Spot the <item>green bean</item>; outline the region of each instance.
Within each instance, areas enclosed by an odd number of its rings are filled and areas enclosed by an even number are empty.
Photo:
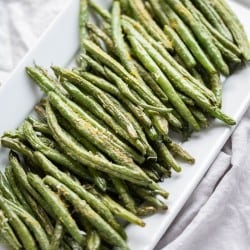
[[[51,131],[50,131],[48,126],[46,126],[48,125],[44,123],[33,118],[33,117],[29,116],[27,119],[27,121],[29,121],[32,125],[35,131],[40,132],[43,134],[51,136],[49,135],[51,135]]]
[[[110,13],[105,9],[100,6],[93,1],[92,0],[88,0],[88,2],[91,8],[101,16],[105,21],[109,22],[111,18],[110,15]]]
[[[16,182],[15,177],[14,177],[12,168],[9,164],[5,169],[5,176],[6,176],[12,191],[16,198],[18,202],[13,202],[16,204],[20,205],[28,212],[33,215],[33,213],[29,205],[25,199],[23,195],[19,189]]]
[[[194,68],[196,65],[197,64],[193,56],[185,44],[181,39],[170,26],[166,25],[164,27],[164,31],[170,39],[170,40],[173,44],[173,46],[176,52],[181,58],[185,64],[187,68]]]
[[[80,7],[79,20],[79,24],[80,42],[80,54],[85,54],[86,52],[86,51],[82,43],[82,39],[84,39],[89,36],[88,35],[88,34],[86,26],[89,18],[88,7],[88,1],[86,0],[80,0]],[[80,65],[79,65],[81,70],[84,70],[86,67],[87,66],[85,62],[81,60],[80,61]]]
[[[13,139],[22,140],[20,141],[25,141],[25,138],[22,131],[21,130],[23,129],[18,128],[20,129],[18,129],[14,131],[8,131],[4,132],[4,133],[2,137],[8,137]]]
[[[45,230],[47,234],[47,235],[51,236],[53,232],[53,226],[50,220],[50,219],[42,206],[39,205],[26,190],[22,188],[21,191],[23,194],[25,198],[29,204],[36,218],[39,222],[41,225]],[[18,183],[19,185],[19,182]]]
[[[160,69],[156,64],[149,56],[148,54],[141,45],[134,37],[130,36],[129,35],[129,39],[131,43],[133,48],[144,65],[151,73],[152,75],[158,83],[168,96],[169,100],[182,115],[194,128],[194,129],[199,130],[199,126],[186,106],[179,97],[172,86],[168,80],[164,75]]]
[[[86,149],[99,156],[103,157],[103,155],[96,149],[94,145],[93,145],[82,137],[78,135],[78,133],[70,127],[70,126],[67,122],[63,121],[65,129],[66,127],[67,129],[65,130],[70,131],[70,132],[74,137],[78,139],[78,140],[85,148]],[[107,182],[105,178],[106,177],[102,175],[102,173],[92,168],[88,168],[89,173],[92,178],[91,182],[93,182],[98,188],[104,192],[106,192],[107,188]],[[62,120],[61,121],[62,123]]]
[[[126,175],[127,171],[123,170],[123,166],[116,165],[104,160],[99,157],[90,154],[83,149],[77,142],[58,126],[56,119],[53,115],[52,111],[51,109],[51,112],[49,107],[48,109],[50,112],[48,112],[48,116],[51,120],[52,121],[48,123],[51,128],[53,132],[55,128],[59,133],[54,134],[54,135],[58,141],[59,145],[62,142],[64,146],[69,145],[71,145],[71,149],[73,146],[74,150],[78,150],[74,152],[73,150],[68,151],[68,153],[72,154],[71,157],[76,158],[75,154],[79,149],[82,153],[80,154],[83,156],[78,159],[79,160],[83,161],[86,163],[90,166],[98,169],[102,171],[106,170],[108,174],[110,170],[114,172],[110,173],[110,174],[114,174],[120,169],[123,171],[125,171],[124,175]],[[131,169],[131,170],[127,169],[129,173],[130,171],[133,173],[136,171]],[[116,177],[120,177],[118,172]],[[99,167],[99,165],[101,165],[104,167]],[[61,135],[66,134],[63,136]]]
[[[75,112],[65,103],[63,101],[59,96],[52,92],[50,92],[48,96],[50,101],[52,104],[60,113],[78,132],[79,133],[94,144],[97,148],[104,152],[108,155],[116,162],[120,164],[130,165],[133,163],[132,159],[128,156],[126,152],[122,152],[121,150],[116,148],[109,142],[110,140],[107,136],[99,131],[95,128],[89,123],[81,118],[78,113]]]
[[[156,107],[149,105],[146,104],[146,103],[135,91],[131,90],[130,89],[125,82],[110,70],[107,68],[105,68],[105,70],[109,79],[113,80],[116,84],[121,93],[126,97],[134,104],[142,107],[146,110],[158,113],[164,115],[168,115],[171,111],[172,110],[165,108],[167,107]],[[141,82],[141,84],[146,84],[143,82]],[[132,100],[133,98],[133,102]]]
[[[2,145],[22,154],[27,157],[34,166],[33,157],[33,155],[31,149],[27,147],[22,143],[17,140],[14,140],[10,138],[2,138]],[[41,149],[42,149],[48,154],[55,160],[56,158],[57,162],[61,163],[60,158],[60,153],[57,151],[47,147],[48,146],[44,145],[42,141],[33,133],[32,139],[35,146],[40,148]],[[76,168],[78,167],[70,166],[73,164],[64,164],[64,167],[72,172],[77,175],[83,177],[83,178],[88,180],[90,179],[89,175],[86,171],[86,170],[81,167]],[[49,127],[46,127],[47,132],[51,133]],[[65,159],[64,155],[61,160]]]
[[[154,41],[147,33],[139,23],[132,20],[130,18],[124,17],[124,22],[127,22],[131,24],[130,28],[132,29],[136,29],[146,41],[150,43],[162,56],[168,62],[184,76],[187,80],[205,96],[209,99],[212,104],[216,104],[216,99],[211,91],[194,78],[187,70],[178,63],[176,61],[164,48],[162,45]],[[216,72],[214,69],[214,73]]]
[[[139,154],[132,148],[128,145],[120,140],[118,137],[114,136],[114,134],[109,131],[105,125],[101,123],[101,126],[100,124],[100,120],[98,120],[89,113],[84,112],[81,108],[62,96],[61,97],[66,103],[67,104],[79,115],[80,115],[82,119],[90,122],[95,128],[100,130],[104,136],[107,136],[107,142],[110,142],[112,145],[114,147],[121,152],[125,152],[123,153],[128,156],[133,158],[136,162],[142,163],[144,160],[143,156]],[[104,99],[107,100],[109,104],[111,103],[113,108],[115,109],[115,108],[108,98]],[[102,101],[100,98],[98,99]]]
[[[107,97],[105,93],[80,77],[69,71],[68,70],[56,68],[55,67],[53,68],[57,73],[62,74],[62,75],[70,80],[73,78],[75,84],[80,85],[80,87],[90,93],[101,102],[102,106],[106,108],[106,109],[116,120],[119,124],[121,126],[126,130],[131,137],[132,138],[137,140],[138,136],[132,125],[128,123],[127,122],[121,113],[116,109],[115,108]]]
[[[59,119],[61,125],[75,138],[79,141],[86,150],[90,151],[95,154],[99,155],[100,154],[98,150],[88,141],[83,137],[78,134],[68,123],[68,122],[58,115],[58,119]],[[84,178],[89,179],[88,181],[92,182],[101,190],[105,192],[107,188],[107,184],[106,180],[99,171],[96,170],[92,168],[87,167],[88,171],[90,176],[87,178],[86,177]]]
[[[5,216],[3,212],[3,211],[0,210],[0,233],[1,237],[3,237],[7,242],[14,250],[18,250],[22,247],[20,243],[16,237],[15,233],[13,231],[8,222],[8,220]]]
[[[98,194],[98,196],[102,201],[110,210],[116,216],[125,220],[129,222],[143,227],[145,224],[142,220],[126,209],[118,203],[116,202],[107,195],[105,194]]]
[[[53,234],[51,240],[49,248],[49,250],[59,250],[60,248],[60,246],[62,242],[64,234],[64,228],[62,224],[59,220],[57,220]]]
[[[231,9],[225,1],[214,1],[210,0],[210,1],[215,9],[223,20],[230,30],[238,46],[239,46],[246,61],[250,61],[250,47],[248,39],[243,26],[240,22],[238,18]]]
[[[126,140],[133,144],[136,140],[132,140],[130,136],[116,123],[110,115],[106,113],[106,112],[102,106],[92,98],[91,97],[86,95],[73,85],[67,82],[63,83],[64,88],[65,87],[72,97],[74,101],[75,101],[82,107],[87,109],[102,120],[116,133]],[[136,142],[135,145],[136,146],[138,145],[137,149],[142,152],[142,153],[145,152],[140,150],[143,150]]]
[[[201,85],[205,86],[205,84],[202,74],[196,69],[194,68],[190,70],[190,73],[194,79],[198,80],[198,81],[200,84]],[[205,97],[209,98],[208,96]],[[213,98],[215,99],[214,95]],[[216,105],[216,102],[215,103]]]
[[[92,168],[88,168],[90,174],[92,178],[94,183],[98,188],[104,192],[107,190],[107,184],[106,179],[102,176],[101,175],[99,172]]]
[[[103,69],[102,65],[101,65],[91,57],[87,55],[81,55],[83,61],[84,60],[85,60],[90,68],[98,74],[105,75],[104,69]],[[84,73],[86,72],[81,72],[81,74]]]
[[[124,143],[111,133],[108,131],[89,115],[81,109],[81,108],[64,96],[60,94],[48,77],[44,75],[38,70],[34,68],[28,67],[26,69],[28,73],[32,78],[40,87],[46,94],[50,91],[55,91],[63,100],[65,102],[76,112],[85,120],[89,121],[93,125],[103,133],[110,138],[112,138],[112,141],[108,140],[113,146],[117,148],[121,151],[125,151],[130,155],[137,161],[142,163],[145,159],[134,150],[131,147]],[[77,81],[79,84],[79,76],[71,72],[70,73],[65,75],[72,77],[70,79],[71,81],[76,83]],[[57,67],[53,67],[54,71],[61,74],[66,71],[64,71]]]
[[[140,41],[150,54],[159,64],[164,72],[168,73],[172,80],[174,79],[176,80],[172,82],[181,90],[185,89],[185,93],[189,95],[201,108],[205,109],[208,113],[224,122],[229,125],[234,125],[235,121],[220,110],[216,106],[212,106],[202,93],[200,93],[199,89],[195,88],[191,85],[190,85],[189,81],[185,81],[181,75],[178,76],[178,72],[173,68],[166,67],[166,62],[156,50],[154,50],[150,44],[145,41],[145,38]],[[137,53],[140,53],[140,58],[144,60],[145,66],[149,64],[150,57],[146,62],[146,59],[141,56],[143,55],[144,57],[148,55],[146,51],[142,52],[143,48],[141,44],[137,42],[135,38],[129,36],[130,40],[132,40],[134,49],[137,50]],[[196,124],[192,121],[191,123],[190,117],[184,117],[188,114],[186,113],[182,116],[192,124],[193,122],[193,127],[197,128]],[[134,32],[139,39],[143,38],[139,34]],[[157,75],[161,75],[160,71]],[[151,59],[151,63],[155,63],[152,61]],[[137,48],[141,47],[140,50]],[[160,79],[158,76],[158,81]],[[181,110],[178,111],[181,113]]]
[[[158,106],[162,104],[159,104],[159,100],[150,92],[146,89],[145,89],[140,85],[136,79],[136,78],[129,74],[122,65],[111,57],[101,49],[90,41],[86,40],[85,42],[85,46],[88,52],[93,55],[97,56],[99,61],[100,61],[108,67],[110,68],[121,78],[133,89],[149,104],[157,107]]]
[[[225,59],[231,63],[235,63],[237,64],[241,63],[240,57],[239,59],[235,54],[225,47],[213,37],[213,40],[215,44],[218,48]],[[198,20],[196,21],[201,21],[201,17],[199,17],[203,15],[198,15],[198,12],[189,0],[185,0],[187,8],[189,8],[190,12],[192,12],[195,17]],[[212,36],[213,36],[212,34],[207,27],[206,28],[204,24],[204,30],[205,30]]]
[[[82,250],[83,248],[83,246],[78,243],[71,237],[67,235],[64,236],[64,240],[63,244],[65,241],[64,247],[67,246],[69,246],[67,247],[71,250]]]
[[[131,1],[133,0],[128,0],[130,6],[133,12],[136,17],[143,25],[147,30],[151,36],[155,38],[155,39],[163,44],[166,49],[170,49],[171,51],[172,47],[171,43],[168,39],[163,32],[151,17],[150,15],[145,8],[143,3],[141,0]]]
[[[116,50],[119,58],[123,65],[129,73],[131,73],[140,83],[140,84],[146,88],[148,88],[146,84],[143,81],[132,59],[129,51],[127,47],[123,38],[121,23],[120,11],[120,7],[119,2],[114,2],[112,10],[112,34]],[[120,89],[121,93],[124,93],[124,96],[130,97],[130,100],[134,103],[143,107],[143,108],[159,112],[160,113],[168,113],[168,111],[163,108],[153,107],[149,105],[145,104],[141,101],[139,102],[138,98],[134,97],[130,90],[127,86],[126,83],[119,79],[112,71],[107,68],[106,72],[107,72],[109,77],[114,80],[114,81],[117,85],[118,89]],[[150,88],[146,91],[150,92]]]
[[[119,97],[120,95],[120,91],[112,84],[103,78],[101,77],[99,77],[93,74],[88,72],[85,72],[81,74],[81,77],[86,80],[90,82],[97,87],[110,94],[116,96],[114,97]],[[103,66],[103,71],[105,77],[105,71]],[[99,64],[97,61],[96,63],[99,65]]]
[[[98,250],[100,249],[101,241],[101,240],[97,232],[93,230],[87,234],[87,237],[86,250]]]
[[[98,100],[103,103],[103,107],[106,107],[107,111],[112,115],[117,122],[124,130],[126,130],[132,139],[138,139],[138,136],[132,125],[127,122],[124,122],[125,117],[123,115],[119,110],[118,108],[117,110],[109,100],[104,92],[101,92],[103,93],[98,95]],[[106,70],[105,71],[109,76],[113,73]],[[130,90],[124,90],[128,93],[130,93]],[[118,78],[119,83],[121,82]],[[102,91],[100,90],[99,90],[100,92]],[[123,85],[123,82],[122,83]]]
[[[8,204],[2,195],[0,195],[0,207],[3,211],[4,213],[14,230],[21,242],[25,250],[33,250],[38,249],[34,240],[32,236],[25,225],[24,224],[18,217],[16,214]]]
[[[47,176],[44,181],[49,185],[55,190],[56,190],[66,198],[69,202],[73,204],[76,209],[82,214],[97,231],[100,235],[103,238],[112,244],[121,248],[122,249],[129,249],[124,241],[114,229],[108,224],[93,210],[92,210],[90,206],[76,194],[73,192],[63,184],[59,182],[55,179],[52,177]]]
[[[164,12],[160,4],[159,0],[149,0],[151,7],[152,10],[155,15],[155,18],[158,20],[162,27],[164,27],[164,25],[169,24],[169,22],[168,18]]]
[[[89,31],[89,35],[88,39],[95,43],[97,45],[101,47],[103,44],[101,39],[94,33]],[[73,69],[72,71],[79,74],[82,73],[78,71],[78,72]],[[86,61],[85,62],[86,64]]]
[[[51,208],[56,216],[58,220],[60,220],[69,234],[80,244],[82,244],[85,242],[85,238],[82,234],[75,221],[74,221],[65,205],[56,194],[52,192],[49,188],[45,186],[41,179],[36,175],[29,173],[28,173],[27,177],[29,182],[36,191],[46,200],[48,204]]]
[[[48,122],[51,129],[59,144],[60,144],[67,148],[67,152],[74,158],[82,163],[87,162],[89,166],[111,174],[111,175],[134,182],[141,185],[147,186],[150,188],[155,189],[164,196],[166,196],[169,194],[166,191],[161,189],[157,184],[153,182],[145,176],[141,170],[137,167],[132,169],[119,165],[111,163],[93,155],[85,151],[69,134],[62,130],[58,124],[55,116],[49,104],[47,104],[47,110]]]
[[[167,168],[168,168],[168,166],[172,168],[177,172],[181,172],[181,168],[179,164],[176,161],[173,156],[163,142],[156,142],[156,146],[159,156],[161,159],[162,165]]]
[[[129,88],[125,82],[110,70],[107,68],[105,68],[108,78],[115,82],[115,83],[122,94],[127,98],[134,104],[140,106],[149,111],[154,111],[158,113],[166,115],[170,113],[171,110],[164,107],[155,107],[151,105],[146,104],[146,103],[138,94],[139,98],[139,100],[136,95],[137,93]]]
[[[152,77],[149,73],[141,64],[136,61],[134,61],[134,63],[140,75],[143,79],[144,81],[158,97],[165,105],[168,101],[168,97],[167,96],[162,90],[157,83]]]
[[[152,196],[142,189],[136,188],[135,186],[134,190],[137,195],[141,198],[145,200],[158,209],[165,210],[167,210],[167,205],[162,202],[162,201],[157,198]]]
[[[194,101],[189,97],[179,92],[178,94],[179,96],[186,105],[193,106],[195,105]]]
[[[156,157],[156,152],[155,152],[150,144],[147,139],[146,135],[143,130],[143,129],[139,123],[135,118],[130,112],[126,111],[128,119],[132,122],[137,131],[139,136],[146,148],[147,158],[148,159],[155,159]]]
[[[39,134],[37,135],[40,141],[47,146],[53,149],[58,149],[58,146],[54,140],[43,135],[43,134]]]
[[[149,117],[145,114],[141,108],[136,106],[128,100],[121,95],[118,89],[109,82],[102,78],[88,73],[86,73],[82,74],[83,79],[84,78],[101,89],[105,91],[119,99],[135,116],[140,122],[143,126],[147,127],[151,127],[152,125],[152,123]]]
[[[166,138],[164,138],[164,140],[168,147],[174,155],[176,155],[182,159],[192,164],[196,163],[195,162],[195,159],[185,150],[178,144],[168,137]]]
[[[97,248],[98,250],[101,244],[101,239],[98,233],[84,217],[80,212],[79,215],[80,222],[84,227],[87,233],[86,238],[86,249],[88,250],[95,249]]]
[[[147,175],[147,176],[151,177],[149,178],[153,180],[153,181],[158,182],[160,179],[160,177],[157,172],[154,171],[149,169],[144,169],[144,171]]]
[[[127,209],[133,213],[136,213],[135,202],[130,194],[127,186],[125,182],[121,180],[114,178],[112,178],[112,182],[118,194],[120,199],[123,203],[123,204]]]
[[[130,54],[126,46],[123,36],[121,24],[121,15],[120,4],[118,1],[114,1],[112,7],[112,17],[111,21],[112,33],[112,37],[114,42],[115,50],[116,48],[116,53],[118,56],[122,64],[126,69],[129,72],[135,77],[139,80],[141,80],[140,75],[138,79],[138,73],[135,68]]]
[[[214,93],[217,99],[218,106],[221,107],[222,103],[222,85],[219,74],[214,74],[210,76],[210,80],[209,83],[211,89]]]
[[[141,217],[145,217],[154,215],[157,211],[158,210],[154,207],[152,206],[148,206],[142,205],[144,206],[140,206],[137,210],[137,215]]]
[[[189,107],[190,110],[199,123],[201,127],[206,128],[208,127],[208,121],[205,115],[197,108],[193,106],[194,107]],[[219,102],[218,103],[219,105]]]
[[[140,34],[140,39],[144,38],[144,42],[148,42],[153,46],[156,51],[161,54],[163,58],[167,61],[183,75],[194,87],[200,90],[211,102],[212,103],[216,103],[216,100],[212,92],[201,84],[196,79],[192,77],[190,73],[178,63],[176,61],[164,48],[162,45],[156,42],[149,36],[145,30],[139,23],[134,21],[129,18],[124,16],[123,18],[124,22],[124,26],[126,23],[126,25],[130,24],[130,29],[132,29],[132,31],[130,31],[132,35],[136,35],[135,34],[133,30],[137,30],[137,37],[138,39],[138,34]]]
[[[209,31],[218,41],[219,42],[225,47],[235,54],[235,55],[240,56],[242,52],[241,51],[235,44],[227,39],[218,31],[210,24],[198,10],[196,10],[196,12],[200,19],[202,23],[206,26]]]
[[[19,140],[18,139],[14,139],[5,137],[2,137],[1,140],[1,145],[4,147],[6,147],[16,152],[18,152],[20,153],[29,159],[32,159],[32,151],[25,145]]]
[[[40,151],[47,156],[52,160],[73,172],[82,177],[84,177],[89,174],[86,172],[84,167],[64,155],[57,150],[49,147],[43,143],[35,133],[33,129],[31,124],[27,121],[25,121],[23,125],[24,131],[24,133],[27,139],[34,149]]]
[[[131,9],[129,9],[129,5],[128,0],[119,0],[121,7],[123,13],[127,12]]]
[[[163,136],[168,134],[169,130],[169,128],[168,121],[163,117],[159,115],[153,115],[152,118],[153,123],[156,129],[159,133],[159,134]]]
[[[195,0],[193,3],[198,7],[208,21],[213,27],[217,29],[220,34],[221,34],[227,39],[231,41],[233,41],[233,39],[232,35],[225,24],[221,18],[215,10],[210,4],[208,0],[208,2],[206,2],[199,0]]]
[[[198,40],[210,57],[210,58],[219,71],[225,75],[229,75],[229,69],[227,65],[225,63],[218,48],[215,45],[211,36],[204,28],[203,24],[200,24],[190,12],[181,2],[177,2],[174,0],[169,0],[168,3],[177,13],[177,14],[181,16],[182,18],[189,26],[194,33]]]
[[[48,174],[59,180],[61,182],[68,186],[68,187],[76,193],[83,199],[87,201],[93,209],[97,212],[114,228],[118,231],[121,231],[120,227],[115,220],[109,209],[98,199],[90,193],[84,189],[81,185],[74,181],[66,174],[57,169],[55,165],[49,161],[46,157],[39,152],[35,152],[35,157],[36,159],[39,163],[41,168]]]
[[[16,197],[13,193],[13,191],[10,186],[8,180],[7,180],[5,175],[1,172],[0,173],[0,194],[2,195],[9,200],[14,201],[12,202],[18,203],[18,201]]]
[[[143,112],[143,110],[139,107],[138,107],[132,103],[128,100],[124,98],[122,101],[123,105],[133,114],[141,125],[142,126],[147,129],[151,127],[152,126],[152,122],[149,116]]]
[[[87,25],[88,29],[101,39],[105,44],[107,49],[109,53],[115,55],[114,46],[114,44],[111,38],[102,30],[97,26],[91,23],[88,23]]]
[[[145,114],[141,108],[136,106],[128,100],[122,96],[117,88],[102,78],[94,76],[94,75],[88,73],[84,73],[83,75],[82,73],[82,77],[86,79],[92,83],[110,94],[115,96],[116,97],[131,111],[141,124],[143,124],[144,127],[151,127],[152,125],[152,123],[149,117]],[[172,116],[170,112],[167,116],[168,116],[169,120],[171,119],[174,121],[175,121]],[[159,88],[157,84],[158,83],[155,83],[158,88]],[[163,92],[162,92],[163,94],[165,93]],[[147,71],[146,72],[148,75]]]
[[[169,169],[167,169],[162,166],[158,163],[155,163],[151,165],[151,169],[155,170],[160,176],[168,176],[169,174]]]
[[[57,88],[55,86],[51,80],[38,69],[33,67],[26,67],[26,71],[28,75],[32,78],[41,89],[43,92],[47,93],[49,91],[56,91],[58,92]]]
[[[152,19],[156,19],[156,17],[155,16],[155,12],[154,12],[152,7],[150,3],[147,1],[142,2],[144,3],[145,8],[151,17]],[[158,25],[157,21],[157,19],[156,22]]]
[[[207,56],[201,48],[186,25],[185,25],[180,17],[171,9],[166,1],[160,0],[161,1],[161,5],[168,17],[169,18],[171,27],[176,30],[179,35],[184,42],[191,51],[194,56],[198,62],[200,62],[207,71],[211,74],[217,72]]]
[[[127,144],[123,142],[106,128],[105,125],[106,124],[101,124],[101,127],[100,124],[102,122],[95,117],[90,113],[83,112],[83,111],[80,107],[75,105],[75,103],[69,102],[67,99],[63,98],[64,101],[76,112],[82,117],[80,118],[91,122],[92,125],[101,130],[101,132],[105,134],[109,140],[110,142],[116,149],[121,151],[122,152],[123,152],[130,157],[132,157],[135,162],[142,163],[145,161],[144,157]]]
[[[31,215],[19,206],[5,199],[5,201],[8,205],[18,217],[22,218],[21,219],[26,225],[34,235],[34,236],[40,247],[40,249],[45,250],[47,250],[49,246],[49,242],[46,234],[41,226],[38,221],[33,218],[32,215]]]
[[[109,96],[109,97],[117,107],[118,108],[122,111],[128,120],[132,123],[136,130],[139,136],[142,143],[143,143],[147,153],[148,153],[148,157],[156,157],[156,154],[152,148],[149,144],[144,133],[142,128],[136,119],[135,116],[132,115],[133,111],[131,108],[131,113],[128,111],[129,109],[130,108],[126,109],[123,105],[114,98],[111,96]],[[139,107],[137,110],[137,116],[138,114],[138,113],[142,115],[142,118],[144,113],[145,115],[143,116],[146,116],[147,115],[143,112],[139,112],[141,111]],[[129,102],[127,106],[128,107],[130,107]],[[124,99],[124,103],[128,103],[125,101]],[[138,98],[140,97],[135,96]],[[133,106],[132,107],[133,109]],[[138,119],[139,121],[139,118]]]
[[[41,121],[46,121],[46,116],[45,118],[44,113],[45,113],[43,107],[40,105],[35,105],[34,109],[40,120],[41,118]]]
[[[152,167],[149,169],[143,169],[146,174],[147,172],[148,176],[152,176],[150,175],[154,176],[155,179],[156,177],[157,182],[160,182],[162,179],[163,175],[160,173],[159,172],[159,171]]]
[[[52,211],[45,200],[43,199],[41,195],[34,190],[30,184],[27,179],[27,176],[24,170],[15,154],[12,152],[9,156],[9,160],[13,169],[13,172],[18,182],[22,188],[22,189],[27,190],[27,191],[46,212],[48,212],[48,214],[52,215]],[[50,225],[50,223],[48,220],[47,225]]]

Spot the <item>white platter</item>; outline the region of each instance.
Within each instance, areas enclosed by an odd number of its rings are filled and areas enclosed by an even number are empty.
[[[57,17],[36,45],[25,57],[13,73],[9,79],[0,89],[0,135],[7,130],[15,129],[25,118],[31,111],[33,107],[41,98],[42,94],[34,84],[27,77],[24,70],[25,66],[31,65],[35,62],[40,65],[48,67],[52,64],[66,66],[71,63],[78,49],[78,7],[79,1],[70,0],[65,8]],[[167,203],[169,207],[169,211],[162,214],[157,214],[145,220],[147,225],[144,229],[131,225],[127,227],[128,239],[128,243],[131,250],[152,250],[176,216],[207,170],[235,128],[230,128],[215,120],[210,127],[200,133],[193,134],[191,139],[182,146],[189,151],[196,159],[196,164],[193,166],[183,165],[183,172],[166,181],[162,184],[171,194]],[[223,101],[223,111],[230,115],[238,122],[239,122],[250,103],[250,68],[249,66],[237,72],[224,82]],[[247,7],[236,2],[231,1],[232,8],[238,15],[245,27],[250,38],[250,25],[249,21],[250,11]],[[0,153],[0,170],[7,163],[7,152],[1,148]],[[110,1],[98,0],[103,5],[108,6]],[[0,250],[5,249],[0,246]]]

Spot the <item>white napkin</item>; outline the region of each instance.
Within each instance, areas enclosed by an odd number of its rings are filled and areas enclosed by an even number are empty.
[[[180,213],[165,234],[155,249],[172,250],[246,250],[250,249],[250,158],[249,150],[250,140],[250,110],[249,110],[232,136],[230,141],[231,147],[225,150],[231,154],[231,156],[222,151],[206,175],[185,205]]]
[[[0,71],[0,83],[3,83],[20,60],[25,54],[35,43],[44,30],[45,30],[56,15],[58,13],[68,0],[29,0],[0,0]]]
[[[225,151],[220,153],[218,157],[206,175],[192,195],[176,219],[166,233],[155,249],[158,250],[165,246],[164,250],[246,250],[250,248],[250,157],[248,152],[250,143],[250,111],[249,111],[233,135]],[[38,38],[63,6],[69,0],[21,0],[0,0],[0,82],[4,81],[27,51],[30,48],[34,45]]]

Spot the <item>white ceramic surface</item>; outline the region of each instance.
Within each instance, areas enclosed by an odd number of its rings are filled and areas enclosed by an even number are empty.
[[[33,107],[39,100],[42,94],[38,89],[27,77],[24,70],[26,65],[31,65],[35,62],[40,65],[48,67],[52,64],[57,64],[62,66],[66,66],[70,64],[78,49],[78,5],[79,1],[72,0],[58,16],[50,26],[46,33],[42,36],[37,44],[25,57],[5,84],[0,89],[0,135],[7,130],[15,129],[31,111]],[[146,228],[141,228],[131,225],[127,227],[128,239],[128,244],[132,250],[152,250],[160,238],[176,216],[211,164],[231,134],[234,128],[230,128],[215,120],[209,128],[193,135],[189,141],[183,144],[184,148],[188,150],[196,159],[195,166],[183,165],[183,172],[180,174],[174,174],[170,180],[167,180],[162,184],[171,194],[167,203],[169,207],[169,211],[162,214],[157,214],[145,220],[147,224]],[[248,66],[234,74],[224,82],[223,101],[223,111],[232,116],[238,123],[249,105],[250,99],[250,67]],[[249,21],[250,9],[246,9],[246,5],[241,5],[235,1],[231,1],[230,3],[246,28],[247,32],[250,38],[250,25]],[[0,168],[3,168],[6,162],[7,154],[6,150],[0,149]],[[99,0],[98,1],[107,7],[110,1]],[[0,250],[5,249],[0,246]]]

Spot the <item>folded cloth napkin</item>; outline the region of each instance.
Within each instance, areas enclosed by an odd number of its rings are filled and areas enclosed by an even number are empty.
[[[187,202],[184,207],[158,244],[155,250],[163,249],[168,250],[249,250],[250,248],[250,154],[248,153],[250,144],[250,109],[234,133],[226,148],[219,155],[197,188]],[[68,0],[55,0],[51,1],[47,0],[7,0],[0,0],[0,82],[4,82],[8,76],[29,48],[31,48],[48,25],[60,10],[61,10]]]
[[[155,249],[172,250],[249,250],[250,248],[250,154],[249,146],[250,144],[250,110],[248,110],[238,127],[233,134],[225,150],[227,153],[221,152],[207,173],[189,199],[175,220],[160,241]]]

